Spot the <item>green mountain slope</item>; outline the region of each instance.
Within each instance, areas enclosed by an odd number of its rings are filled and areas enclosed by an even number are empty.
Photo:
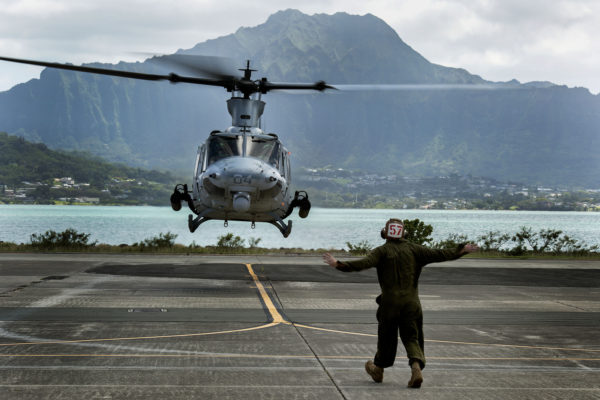
[[[343,92],[296,95],[270,93],[263,98],[267,103],[264,120],[267,130],[278,134],[292,152],[295,166],[315,167],[329,165],[386,173],[429,176],[456,173],[532,183],[600,187],[600,97],[582,88],[572,89],[547,83],[521,85],[515,82],[512,89],[481,91],[451,91]],[[229,94],[218,88],[197,87],[183,84],[153,83],[46,69],[39,80],[33,80],[0,94],[0,129],[57,148],[85,150],[108,159],[134,165],[175,168],[186,172],[192,168],[196,149],[212,129],[225,129],[231,122],[224,103]],[[314,81],[323,79],[330,83],[486,83],[483,79],[464,70],[432,64],[401,40],[397,33],[380,19],[372,15],[358,16],[343,13],[309,16],[292,9],[273,14],[264,24],[240,29],[232,34],[201,43],[180,53],[230,56],[241,66],[250,58],[257,78],[266,76],[272,81]],[[159,71],[156,65],[148,62],[105,66],[147,72]]]
[[[45,144],[28,142],[22,138],[8,135],[0,131],[0,185],[3,189],[0,198],[7,187],[12,192],[24,187],[23,193],[28,192],[27,200],[47,203],[62,197],[98,197],[101,202],[111,204],[142,204],[167,205],[172,188],[179,180],[169,173],[148,170],[109,163],[88,154],[49,150]],[[64,185],[57,183],[56,178],[72,178],[76,184]]]
[[[172,174],[152,170],[152,171],[109,163],[88,154],[77,154],[50,150],[46,145],[39,143],[31,143],[21,138],[8,135],[0,131],[0,182],[7,184],[17,184],[24,180],[29,181],[41,181],[63,176],[69,176],[79,181],[106,183],[112,177],[122,177],[146,179],[171,185],[176,179]]]

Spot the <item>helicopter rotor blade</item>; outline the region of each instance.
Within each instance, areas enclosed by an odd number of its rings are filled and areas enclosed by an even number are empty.
[[[181,82],[224,87],[228,90],[233,87],[233,82],[225,79],[221,80],[208,78],[192,77],[183,76],[172,73],[166,75],[145,73],[111,69],[85,66],[78,66],[70,64],[65,64],[31,60],[19,59],[0,56],[0,60],[52,68],[105,75],[121,77],[152,81],[158,81],[165,80],[173,83],[177,83]]]
[[[466,84],[337,84],[331,85],[336,89],[342,92],[359,91],[433,91],[456,90],[476,91],[481,90],[496,90],[515,89],[520,87],[513,84],[498,83],[472,84],[464,83]]]
[[[181,68],[194,75],[206,77],[221,80],[240,80],[241,76],[236,68],[233,67],[234,61],[226,57],[182,54],[173,54],[171,55],[166,55],[153,57],[150,61],[166,64],[176,68]]]
[[[261,93],[265,93],[272,90],[311,90],[324,91],[328,89],[336,90],[336,87],[329,85],[323,81],[318,81],[314,83],[284,83],[270,82],[263,78],[263,80],[259,81],[259,85]]]
[[[252,71],[247,65],[244,78],[226,74],[227,68],[222,68],[215,63],[222,63],[222,59],[215,57],[179,55],[163,56],[165,61],[174,65],[182,66],[195,72],[200,72],[205,75],[212,75],[212,77],[194,77],[179,75],[174,73],[166,74],[160,74],[137,72],[87,66],[21,59],[0,56],[0,60],[51,68],[135,79],[153,81],[165,80],[174,83],[189,83],[223,87],[228,91],[241,91],[246,96],[259,92],[264,93],[274,90],[294,91],[299,90],[310,90],[323,91],[329,89],[336,89],[336,87],[327,84],[323,81],[312,83],[284,83],[270,82],[265,78],[254,81],[247,78]],[[202,61],[210,59],[213,65],[208,67]]]

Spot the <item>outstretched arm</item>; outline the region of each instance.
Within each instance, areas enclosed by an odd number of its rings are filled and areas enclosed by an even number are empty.
[[[325,253],[323,256],[323,258],[324,262],[332,267],[336,267],[338,262],[339,261],[335,258],[329,253]]]
[[[414,254],[419,264],[423,266],[427,264],[432,263],[454,260],[459,258],[466,254],[476,251],[480,248],[475,244],[470,243],[454,249],[432,249],[422,246],[416,245],[414,248]]]
[[[332,267],[344,272],[359,271],[376,266],[381,253],[376,249],[370,252],[369,255],[359,260],[355,260],[343,262],[339,261],[329,253],[324,253],[323,258],[324,262]]]

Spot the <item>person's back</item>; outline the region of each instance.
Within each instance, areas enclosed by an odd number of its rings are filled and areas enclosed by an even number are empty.
[[[383,381],[383,369],[394,365],[399,333],[404,345],[412,372],[408,387],[419,388],[424,380],[420,370],[425,367],[423,324],[423,316],[418,291],[418,283],[423,267],[429,263],[446,261],[456,259],[467,253],[477,250],[477,246],[472,244],[462,245],[455,249],[438,250],[428,248],[403,239],[404,231],[403,221],[396,219],[390,219],[381,233],[382,238],[386,239],[386,243],[372,250],[366,258],[342,262],[338,261],[328,253],[324,254],[324,262],[344,272],[357,271],[376,267],[381,293],[376,300],[379,305],[377,312],[378,328],[377,352],[373,361],[368,360],[364,367],[375,382]]]

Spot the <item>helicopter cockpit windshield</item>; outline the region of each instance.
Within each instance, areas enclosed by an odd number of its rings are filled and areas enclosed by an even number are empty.
[[[268,163],[277,168],[279,167],[278,162],[279,146],[277,141],[273,139],[266,139],[258,137],[252,137],[247,144],[247,154],[248,156],[257,158]]]
[[[208,148],[208,165],[209,165],[221,159],[233,156],[242,156],[243,138],[238,136],[213,136],[209,139]]]
[[[248,136],[245,138],[239,135],[235,136],[214,135],[209,139],[207,157],[208,161],[207,165],[211,165],[215,162],[225,158],[236,156],[244,156],[257,158],[279,169],[279,160],[280,146],[278,140],[270,137]],[[246,139],[246,144],[244,147],[244,139]]]

